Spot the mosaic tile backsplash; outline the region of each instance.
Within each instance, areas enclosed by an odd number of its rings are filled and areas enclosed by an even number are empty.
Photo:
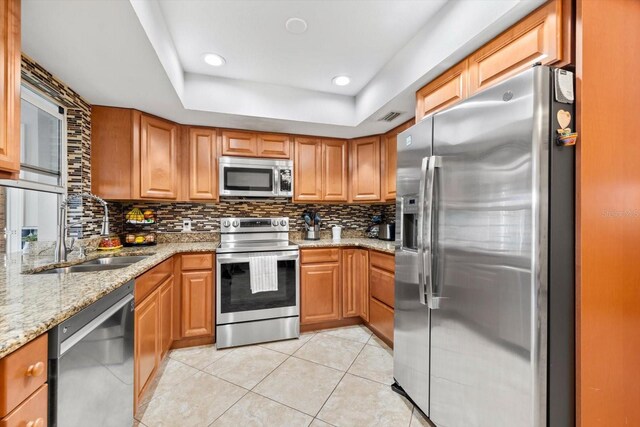
[[[395,218],[395,205],[362,205],[294,204],[289,199],[275,198],[273,199],[225,199],[215,204],[187,203],[126,203],[122,204],[123,214],[135,207],[154,210],[157,220],[157,224],[145,226],[145,230],[160,232],[180,232],[182,228],[182,220],[188,218],[192,220],[192,230],[196,232],[220,232],[219,220],[223,217],[287,217],[292,220],[291,231],[304,231],[304,222],[301,216],[305,210],[317,211],[322,219],[321,229],[328,229],[335,225],[340,225],[346,230],[353,230],[364,231],[371,223],[372,216],[384,214],[386,219],[392,222]],[[124,225],[125,229],[129,230],[133,226]]]

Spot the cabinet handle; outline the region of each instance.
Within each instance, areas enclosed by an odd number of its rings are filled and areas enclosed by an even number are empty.
[[[38,362],[28,367],[26,372],[26,376],[37,377],[41,375],[44,371],[45,367],[43,362]]]
[[[26,427],[44,427],[44,422],[43,418],[38,418],[34,421],[29,421],[26,425]]]

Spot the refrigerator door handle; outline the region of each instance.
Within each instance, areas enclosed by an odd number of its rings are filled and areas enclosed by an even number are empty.
[[[424,226],[425,196],[428,166],[430,157],[423,157],[421,165],[420,184],[418,198],[418,223],[417,238],[418,268],[419,299],[421,304],[427,305],[426,294],[425,268],[424,259],[425,252],[424,241]]]
[[[422,254],[422,269],[424,277],[424,285],[426,296],[427,304],[430,309],[436,309],[440,308],[440,298],[434,296],[433,285],[433,257],[432,236],[433,220],[434,196],[435,168],[441,166],[441,157],[437,156],[431,156],[428,161],[425,186],[425,192],[428,192],[424,199],[428,199],[424,206],[426,227],[421,230],[424,234],[424,248]]]

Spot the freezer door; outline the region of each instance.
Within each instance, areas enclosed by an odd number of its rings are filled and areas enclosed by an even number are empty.
[[[524,427],[545,425],[546,355],[546,215],[548,168],[548,77],[548,68],[535,67],[434,117],[434,155],[441,159],[436,175],[434,202],[434,294],[440,297],[439,308],[431,310],[431,384],[430,418],[440,427]]]
[[[418,282],[419,260],[417,249],[418,239],[418,215],[422,208],[418,194],[420,187],[422,159],[431,155],[432,139],[432,117],[427,117],[413,127],[398,135],[396,222],[395,285],[394,376],[396,381],[426,415],[429,409],[429,311],[426,305],[421,303],[421,287]]]

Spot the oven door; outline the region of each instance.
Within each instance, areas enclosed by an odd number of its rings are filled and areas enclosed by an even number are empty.
[[[278,168],[270,165],[258,165],[235,163],[237,164],[221,164],[219,173],[220,191],[220,196],[234,196],[273,197],[278,195],[278,183],[279,175]]]
[[[231,323],[273,318],[295,316],[299,316],[299,256],[298,251],[217,254],[216,287],[216,326]],[[252,295],[250,281],[250,269],[249,258],[253,256],[266,255],[277,255],[278,281],[278,289],[275,291],[259,292]]]

